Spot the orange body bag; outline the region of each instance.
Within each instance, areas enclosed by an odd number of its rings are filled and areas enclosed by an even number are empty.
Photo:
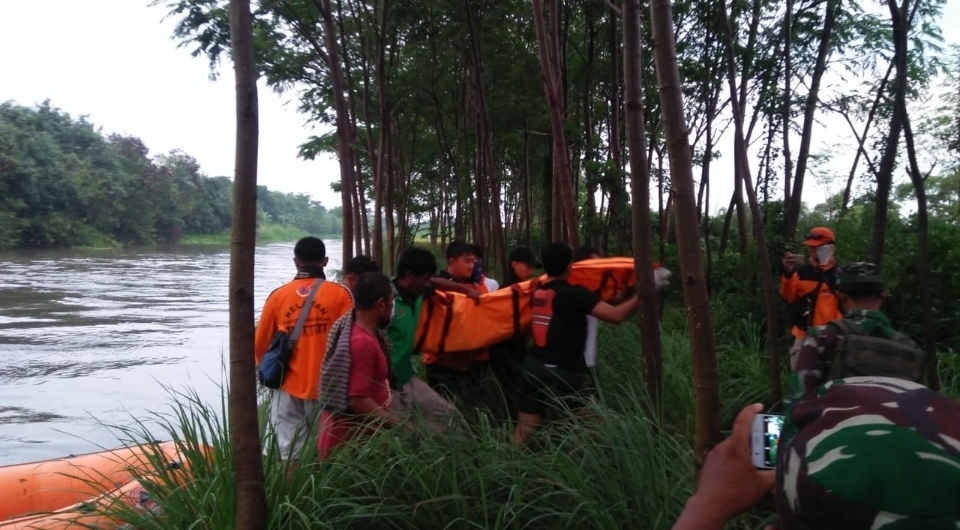
[[[423,302],[414,344],[417,353],[441,356],[448,354],[486,348],[511,337],[518,333],[530,330],[533,316],[532,305],[533,295],[546,276],[537,278],[481,295],[479,304],[466,296],[458,293],[438,292]],[[573,264],[569,283],[583,286],[594,292],[604,301],[622,295],[636,286],[636,277],[633,258],[618,257],[585,260]]]

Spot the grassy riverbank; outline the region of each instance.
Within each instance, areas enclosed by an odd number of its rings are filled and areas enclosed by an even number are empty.
[[[258,226],[256,240],[258,244],[285,242],[292,242],[310,234],[303,230],[293,227],[270,223],[264,223]],[[214,234],[184,235],[177,244],[183,245],[230,245],[232,235],[230,230]],[[321,235],[322,239],[340,237],[339,235]]]
[[[299,468],[288,483],[274,453],[265,458],[270,528],[445,529],[451,528],[532,529],[669,529],[694,487],[692,444],[694,419],[691,359],[682,308],[668,307],[664,320],[665,379],[662,414],[653,418],[646,413],[638,328],[632,324],[600,329],[601,356],[597,372],[600,400],[592,421],[556,421],[539,435],[534,448],[518,449],[511,444],[509,429],[482,424],[442,436],[383,432],[362,446],[352,446],[324,465]],[[181,488],[177,471],[164,471],[151,488],[163,509],[162,517],[124,514],[137,528],[169,529],[191,527],[211,529],[233,529],[236,510],[235,479],[223,403],[211,408],[188,396],[180,396],[172,414],[165,417],[170,435],[181,440],[193,470],[193,480]],[[736,412],[746,404],[767,400],[769,384],[758,324],[719,307],[716,317],[723,425],[728,428]],[[960,397],[960,362],[956,353],[942,353],[941,371],[945,394]],[[741,517],[731,528],[756,529],[770,513],[759,510]],[[215,454],[209,463],[201,457],[200,444],[212,445]],[[301,461],[313,461],[315,448],[308,447]]]

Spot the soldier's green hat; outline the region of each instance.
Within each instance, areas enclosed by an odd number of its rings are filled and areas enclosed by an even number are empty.
[[[847,294],[856,295],[878,295],[882,293],[884,288],[882,277],[878,266],[872,263],[866,262],[857,262],[844,265],[838,268],[837,273],[836,289]]]

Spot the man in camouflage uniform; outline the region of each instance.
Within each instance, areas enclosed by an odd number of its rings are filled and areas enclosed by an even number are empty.
[[[776,471],[755,469],[751,461],[750,434],[753,417],[764,409],[762,404],[749,405],[737,416],[732,435],[710,452],[702,470],[696,492],[688,501],[673,530],[720,530],[738,514],[755,506],[773,490],[781,530],[955,530],[960,528],[960,419],[960,404],[914,382],[890,377],[855,377],[825,383],[789,411],[779,445]]]
[[[837,297],[845,310],[843,319],[809,329],[805,340],[797,358],[784,405],[787,411],[799,400],[830,379],[831,369],[843,336],[841,327],[857,331],[861,336],[873,337],[897,342],[908,357],[912,356],[911,365],[906,367],[903,373],[883,373],[889,370],[839,375],[888,375],[921,382],[924,365],[924,354],[911,339],[893,329],[889,319],[881,310],[886,293],[878,267],[873,263],[860,262],[844,265],[838,269],[836,284]]]
[[[905,365],[913,370],[909,377],[890,369],[887,376],[832,370],[842,338],[833,322],[810,330],[792,380],[787,413],[778,446],[776,471],[754,469],[751,459],[751,427],[755,415],[763,410],[763,404],[749,405],[738,414],[731,436],[708,454],[695,494],[688,501],[673,530],[720,530],[736,515],[758,504],[764,496],[774,491],[781,530],[960,530],[960,413],[960,403],[940,395],[919,383],[923,360],[922,353]],[[900,353],[909,353],[913,343],[895,331],[880,310],[885,291],[876,265],[858,262],[838,270],[838,295],[848,310],[843,318],[859,326],[856,336],[895,341]],[[869,357],[852,366],[856,372],[899,365],[868,362]]]
[[[960,404],[919,384],[899,378],[879,377],[855,377],[826,383],[792,409],[786,417],[777,463],[777,505],[783,529],[794,529],[955,530],[960,527],[960,420]]]

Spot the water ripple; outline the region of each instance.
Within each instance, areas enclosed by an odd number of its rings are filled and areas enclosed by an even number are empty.
[[[91,430],[91,418],[108,425],[124,423],[163,410],[170,400],[164,385],[193,388],[208,402],[219,401],[227,344],[229,248],[213,246],[148,249],[29,251],[0,253],[0,348],[5,362],[0,365],[0,464],[62,456],[64,451],[79,453],[117,444],[115,435],[102,428]],[[258,246],[256,260],[255,306],[258,312],[269,292],[293,276],[292,243]],[[340,243],[329,241],[330,269],[339,269]]]

